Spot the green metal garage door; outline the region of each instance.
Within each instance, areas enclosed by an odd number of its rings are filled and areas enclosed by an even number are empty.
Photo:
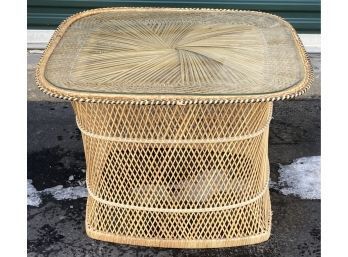
[[[287,20],[301,33],[320,33],[320,0],[241,0],[237,1],[231,0],[145,0],[125,0],[123,1],[115,0],[38,0],[28,0],[28,29],[54,29],[63,20],[74,13],[89,9],[101,7],[122,6],[146,6],[169,7],[197,7],[216,8],[243,9],[263,11],[272,13],[281,16]]]

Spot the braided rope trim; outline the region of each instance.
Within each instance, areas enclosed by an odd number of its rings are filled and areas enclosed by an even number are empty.
[[[69,17],[62,22],[55,31],[46,48],[37,66],[35,79],[38,87],[41,91],[49,96],[71,101],[76,101],[90,103],[115,104],[148,105],[175,105],[198,104],[220,104],[266,102],[290,99],[302,95],[309,89],[312,84],[314,79],[312,66],[311,66],[308,55],[304,48],[303,44],[292,25],[279,16],[263,12],[231,9],[194,8],[180,8],[150,7],[118,7],[116,8],[98,8],[77,13]],[[291,32],[303,62],[305,73],[303,80],[289,89],[280,92],[255,95],[248,95],[240,96],[234,95],[226,96],[197,96],[189,95],[185,96],[169,95],[141,95],[109,94],[97,93],[79,92],[59,88],[52,84],[45,78],[44,73],[47,62],[55,47],[63,36],[65,32],[73,22],[81,18],[95,14],[100,13],[118,10],[150,10],[153,9],[192,11],[212,11],[235,12],[246,12],[267,15],[284,22]]]
[[[266,122],[264,126],[260,129],[253,133],[245,135],[230,137],[221,138],[207,139],[151,139],[131,138],[127,138],[107,136],[99,135],[88,131],[82,127],[76,115],[76,121],[77,125],[81,132],[83,134],[90,137],[102,140],[121,142],[128,143],[145,143],[157,144],[155,143],[164,144],[203,144],[220,143],[245,140],[248,139],[253,138],[261,134],[267,129],[269,128],[269,125],[272,118],[272,108],[270,108]]]
[[[254,197],[246,201],[230,205],[224,206],[204,208],[190,209],[163,208],[145,207],[125,204],[108,201],[101,198],[96,195],[91,189],[89,185],[88,176],[86,176],[86,185],[88,192],[89,196],[93,198],[94,200],[106,205],[114,207],[143,211],[157,212],[174,213],[191,213],[210,212],[221,211],[233,209],[242,207],[250,204],[260,199],[267,191],[269,189],[270,173],[269,162],[267,166],[266,177],[266,181],[261,191]]]

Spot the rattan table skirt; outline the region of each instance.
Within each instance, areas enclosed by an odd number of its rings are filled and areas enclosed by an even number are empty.
[[[82,133],[87,166],[87,185],[89,194],[87,203],[86,226],[87,234],[92,238],[119,243],[160,247],[189,248],[204,248],[237,246],[262,242],[269,238],[271,226],[271,212],[268,186],[269,180],[268,139],[269,125],[272,113],[272,102],[253,103],[146,105],[86,103],[77,101],[72,103],[76,116],[77,123]]]

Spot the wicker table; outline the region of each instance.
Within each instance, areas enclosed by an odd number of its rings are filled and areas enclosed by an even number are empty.
[[[304,49],[295,31],[287,22],[276,16],[257,12],[225,10],[147,8],[109,8],[91,10],[74,15],[62,23],[54,34],[39,64],[37,71],[38,88],[49,95],[72,101],[77,123],[82,133],[87,167],[86,181],[89,194],[87,202],[86,226],[87,234],[92,238],[120,243],[164,247],[197,248],[236,246],[261,242],[269,239],[271,226],[271,213],[269,191],[268,133],[273,101],[292,98],[305,92],[312,82],[312,70]]]

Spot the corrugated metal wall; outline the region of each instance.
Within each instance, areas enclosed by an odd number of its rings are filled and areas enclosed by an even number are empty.
[[[241,0],[237,1],[229,0],[175,0],[125,0],[123,1],[111,0],[28,0],[28,29],[54,29],[63,20],[74,13],[89,9],[101,7],[124,6],[145,6],[168,7],[195,7],[218,8],[255,10],[268,12],[279,15],[287,20],[301,33],[320,33],[320,0],[305,0],[301,1],[297,0]]]

